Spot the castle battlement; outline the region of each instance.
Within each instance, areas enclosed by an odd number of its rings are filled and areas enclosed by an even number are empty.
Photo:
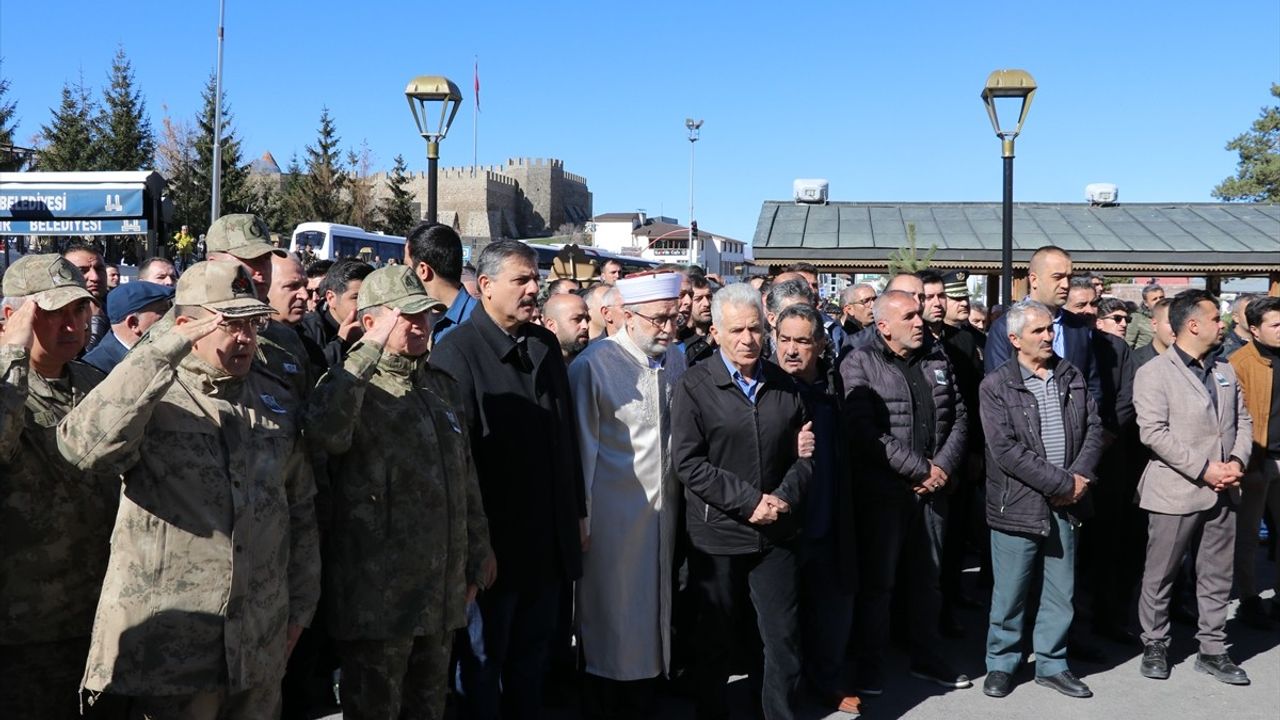
[[[565,171],[563,174],[565,181],[572,182],[586,186],[588,183],[586,178],[576,174]]]
[[[563,168],[563,161],[555,158],[508,158],[506,165],[516,167],[538,167],[559,168]]]

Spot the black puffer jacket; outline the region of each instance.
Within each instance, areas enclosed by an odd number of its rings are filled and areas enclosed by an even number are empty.
[[[965,406],[957,388],[955,374],[940,344],[929,343],[919,351],[925,353],[920,366],[930,385],[935,409],[934,457],[929,459],[912,450],[912,400],[906,377],[891,363],[892,352],[876,331],[874,337],[864,345],[848,353],[840,365],[840,373],[846,389],[846,411],[853,438],[854,460],[858,463],[859,484],[863,490],[874,492],[909,492],[911,486],[928,477],[930,461],[951,476],[965,457],[968,418]]]
[[[678,477],[686,487],[687,527],[693,545],[705,553],[729,555],[762,551],[771,544],[793,540],[802,525],[804,491],[812,472],[811,460],[798,458],[797,436],[809,415],[791,377],[771,362],[760,362],[763,384],[757,389],[757,401],[754,405],[736,385],[718,351],[687,371],[675,391],[671,406],[673,459]],[[764,493],[770,493],[790,504],[792,510],[771,524],[757,526],[748,522]]]
[[[984,379],[980,387],[981,420],[985,431],[987,464],[987,520],[991,529],[1048,536],[1051,508],[1048,498],[1069,493],[1074,487],[1073,473],[1096,481],[1096,468],[1104,443],[1103,428],[1083,374],[1066,360],[1059,360],[1054,372],[1062,405],[1066,445],[1066,470],[1047,462],[1040,432],[1039,403],[1025,385],[1018,360],[1015,356]],[[1066,510],[1077,522],[1092,515],[1091,493],[1086,493],[1082,500]]]

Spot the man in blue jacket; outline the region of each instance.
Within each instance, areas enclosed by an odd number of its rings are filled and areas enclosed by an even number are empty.
[[[985,695],[1002,698],[1011,692],[1014,674],[1021,661],[1021,640],[1028,596],[1039,594],[1040,604],[1032,637],[1036,656],[1036,682],[1072,697],[1091,697],[1091,690],[1067,668],[1067,635],[1072,621],[1077,533],[1080,519],[1090,513],[1087,491],[1096,478],[1095,469],[1102,447],[1102,426],[1083,374],[1069,361],[1059,358],[1054,351],[1053,310],[1035,300],[1024,300],[1014,305],[1001,319],[1008,341],[1018,354],[987,375],[980,387],[979,407],[987,445],[987,518],[991,531],[991,548],[994,583],[987,643]],[[1042,571],[1041,588],[1030,586],[1037,567]]]

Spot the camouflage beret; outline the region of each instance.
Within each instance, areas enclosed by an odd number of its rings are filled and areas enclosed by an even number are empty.
[[[399,309],[406,315],[417,314],[434,308],[447,309],[444,303],[428,295],[420,280],[410,267],[403,265],[391,265],[374,271],[363,280],[358,294],[357,307],[361,310],[379,306],[384,306]]]
[[[219,217],[211,226],[205,236],[207,253],[224,252],[241,259],[250,260],[271,253],[283,257],[287,255],[286,251],[271,244],[271,232],[266,225],[258,216],[251,214],[232,214]]]
[[[235,318],[269,315],[274,312],[271,306],[258,300],[252,277],[241,264],[229,261],[205,261],[194,264],[183,273],[176,286],[175,304],[179,306],[197,306],[223,313],[226,317]]]
[[[30,296],[39,308],[46,311],[57,310],[76,300],[85,299],[97,301],[86,289],[83,275],[77,267],[58,254],[35,254],[22,257],[10,265],[3,277],[2,292],[5,297]]]

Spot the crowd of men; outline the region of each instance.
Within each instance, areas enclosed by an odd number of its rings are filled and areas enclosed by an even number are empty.
[[[137,281],[117,285],[92,245],[21,258],[4,272],[0,373],[0,716],[20,718],[304,718],[336,701],[348,719],[443,718],[450,695],[459,718],[538,718],[557,679],[578,676],[587,718],[646,717],[663,681],[692,697],[698,718],[728,718],[727,678],[745,672],[762,718],[792,719],[802,693],[830,711],[859,714],[885,692],[891,637],[902,636],[912,677],[954,691],[974,684],[945,660],[940,638],[964,635],[959,608],[989,606],[983,693],[999,699],[1014,690],[1025,658],[1034,656],[1034,682],[1074,698],[1092,695],[1069,662],[1096,659],[1095,637],[1142,648],[1142,676],[1169,678],[1170,620],[1191,614],[1198,629],[1195,668],[1233,686],[1250,682],[1227,653],[1226,611],[1234,584],[1248,625],[1274,632],[1279,605],[1261,600],[1257,579],[1259,523],[1280,520],[1280,297],[1237,300],[1229,336],[1210,293],[1146,288],[1141,309],[1104,296],[1097,278],[1074,278],[1069,252],[1046,246],[1030,256],[1028,297],[990,313],[970,299],[966,272],[897,274],[882,289],[859,283],[840,293],[838,318],[823,314],[816,267],[796,264],[772,278],[727,284],[694,268],[668,267],[626,278],[609,262],[590,283],[564,277],[544,284],[534,251],[520,241],[493,241],[464,269],[460,237],[448,226],[422,222],[407,237],[403,262],[376,268],[355,257],[305,263],[274,244],[260,218],[230,214],[207,232],[207,258],[181,271],[161,258],[144,263]],[[969,588],[960,580],[970,550],[983,568]]]

